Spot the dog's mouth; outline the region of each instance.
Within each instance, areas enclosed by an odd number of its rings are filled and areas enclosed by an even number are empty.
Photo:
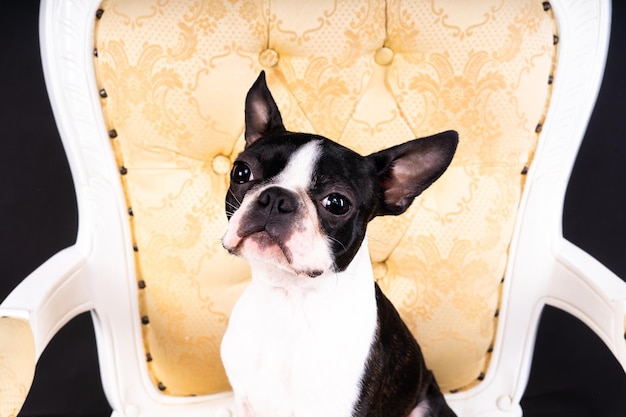
[[[254,242],[259,248],[262,253],[275,251],[276,247],[281,253],[288,265],[293,263],[293,256],[291,251],[283,241],[283,240],[271,234],[271,233],[264,229],[260,231],[252,233],[246,236],[242,237],[242,241],[248,239]]]
[[[282,239],[263,229],[264,230],[253,231],[239,237],[238,241],[234,247],[225,247],[231,254],[242,257],[250,261],[256,261],[270,264],[286,270],[297,275],[313,278],[318,277],[324,273],[322,269],[299,268],[294,264],[293,254],[286,243]]]

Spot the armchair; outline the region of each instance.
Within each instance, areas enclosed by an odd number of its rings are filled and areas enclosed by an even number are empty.
[[[608,43],[611,2],[601,0],[585,2],[499,1],[482,0],[473,4],[420,1],[357,2],[223,1],[92,0],[86,1],[44,0],[41,7],[41,45],[47,88],[74,180],[79,212],[77,243],[55,255],[29,276],[0,305],[0,417],[17,415],[32,380],[37,359],[53,335],[75,315],[90,310],[94,321],[103,386],[116,416],[233,416],[231,394],[219,360],[219,345],[230,309],[249,277],[246,265],[221,250],[219,239],[225,228],[223,203],[230,163],[243,145],[243,96],[262,68],[289,129],[321,133],[365,153],[393,143],[447,129],[458,129],[462,144],[450,170],[401,218],[375,220],[368,232],[376,279],[414,331],[452,407],[461,416],[521,416],[519,401],[527,381],[538,318],[543,305],[552,305],[574,315],[595,331],[625,368],[626,348],[624,340],[626,285],[600,263],[562,237],[561,215],[568,178],[600,85]]]

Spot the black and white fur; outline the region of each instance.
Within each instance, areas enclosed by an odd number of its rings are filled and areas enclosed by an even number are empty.
[[[365,236],[367,223],[376,216],[402,214],[417,196],[443,173],[452,159],[458,140],[456,132],[450,131],[405,143],[364,157],[324,137],[287,131],[262,73],[249,91],[246,101],[246,147],[234,163],[226,203],[229,225],[222,242],[229,252],[245,258],[251,264],[252,280],[234,308],[222,345],[222,360],[234,391],[239,417],[346,417],[350,416],[393,417],[454,416],[425,364],[419,346],[393,306],[374,282]]]

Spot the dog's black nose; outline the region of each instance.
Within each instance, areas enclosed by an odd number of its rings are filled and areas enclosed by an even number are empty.
[[[241,225],[238,234],[243,237],[256,233],[265,231],[276,243],[286,241],[293,232],[294,225],[300,212],[299,207],[301,205],[300,198],[296,193],[287,189],[275,186],[271,186],[261,192],[254,203]]]
[[[291,214],[295,212],[299,205],[299,200],[297,195],[293,192],[280,187],[270,187],[263,191],[259,196],[257,200],[257,207],[268,215],[268,217],[274,215],[281,216]]]

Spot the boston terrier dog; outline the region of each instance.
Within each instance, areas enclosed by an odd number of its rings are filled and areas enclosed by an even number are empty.
[[[239,417],[389,417],[456,416],[445,401],[431,372],[426,366],[418,344],[392,304],[374,281],[366,237],[367,223],[377,216],[402,214],[415,198],[444,172],[451,161],[458,142],[458,133],[450,131],[405,143],[364,157],[324,137],[287,131],[262,73],[247,94],[245,109],[245,148],[233,164],[226,204],[229,225],[221,243],[230,253],[245,258],[251,266],[252,280],[234,307],[221,347],[222,360],[233,389]]]

